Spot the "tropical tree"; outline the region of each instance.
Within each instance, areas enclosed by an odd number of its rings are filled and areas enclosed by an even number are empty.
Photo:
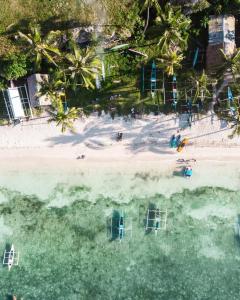
[[[164,68],[167,75],[174,75],[176,69],[181,68],[181,63],[184,58],[183,54],[177,51],[179,50],[173,50],[169,49],[168,51],[164,51],[160,56],[160,58],[158,58],[159,63],[160,61],[160,66]]]
[[[240,136],[240,108],[238,105],[234,104],[235,110],[228,110],[220,111],[219,114],[220,119],[222,119],[226,121],[226,122],[230,124],[230,126],[233,130],[229,137],[232,138],[236,136]]]
[[[204,69],[200,75],[198,75],[194,74],[191,78],[191,84],[192,86],[195,90],[195,94],[193,99],[195,102],[198,98],[202,101],[204,100],[206,96],[210,96],[211,93],[210,92],[208,88],[209,84],[210,84],[209,79],[209,78],[205,72]]]
[[[157,13],[160,13],[161,12],[161,8],[159,4],[158,0],[145,0],[143,4],[141,12],[145,11],[146,9],[147,11],[147,17],[144,29],[143,34],[144,35],[147,29],[149,24],[150,12],[150,8],[152,7],[156,9]]]
[[[63,133],[67,130],[69,130],[73,132],[75,131],[74,126],[74,121],[78,119],[82,114],[82,109],[73,107],[66,110],[65,109],[63,103],[61,100],[61,98],[59,99],[55,99],[53,107],[48,111],[50,115],[50,117],[48,120],[49,124],[51,122],[56,122],[56,126],[61,126],[61,132]]]
[[[236,79],[236,77],[240,75],[240,48],[239,48],[235,50],[235,52],[231,55],[226,55],[222,49],[220,50],[222,54],[224,61],[223,65],[220,68],[223,74],[225,75],[229,74],[233,76],[234,79]]]
[[[35,58],[35,70],[37,71],[40,69],[43,58],[47,59],[48,61],[56,66],[57,66],[57,64],[54,58],[56,55],[59,56],[61,55],[59,50],[56,45],[56,41],[60,34],[60,32],[58,31],[51,31],[44,37],[42,37],[40,27],[39,25],[35,25],[30,28],[30,33],[26,34],[25,34],[20,31],[18,32],[19,36],[29,44],[30,48],[30,55],[34,56]]]
[[[27,58],[25,54],[10,54],[5,56],[1,62],[1,73],[0,71],[1,76],[5,78],[7,80],[15,80],[22,77],[26,75],[28,71],[27,68]]]
[[[182,5],[184,8],[184,12],[185,10],[187,14],[191,14],[199,12],[205,10],[210,7],[210,5],[209,1],[205,0],[182,0],[178,1],[176,0],[172,2],[177,5]]]
[[[47,78],[44,80],[41,86],[41,88],[38,94],[40,96],[42,96],[43,95],[48,97],[54,101],[55,100],[61,98],[66,98],[66,89],[68,88],[69,84],[70,83],[66,80],[66,76],[64,72],[65,71],[57,70]]]
[[[93,80],[96,78],[96,74],[99,72],[100,66],[100,59],[96,54],[95,50],[88,47],[86,48],[79,48],[74,41],[70,42],[72,53],[67,53],[65,57],[67,61],[70,66],[66,69],[66,73],[73,81],[74,88],[78,85],[88,88],[94,88]]]
[[[179,8],[174,7],[167,3],[164,8],[159,12],[157,19],[157,24],[159,24],[161,31],[160,38],[158,44],[161,48],[166,48],[170,47],[175,49],[176,47],[180,50],[186,49],[189,35],[188,31],[190,27],[191,22],[190,18],[186,17]]]
[[[240,136],[240,115],[239,108],[236,116],[231,127],[233,130],[230,136],[228,137],[233,138],[235,136]]]

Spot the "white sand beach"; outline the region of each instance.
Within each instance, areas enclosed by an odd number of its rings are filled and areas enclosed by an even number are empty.
[[[204,185],[215,186],[221,186],[234,189],[239,189],[240,185],[239,169],[240,165],[240,138],[229,139],[232,130],[226,123],[221,121],[214,115],[201,115],[199,119],[194,121],[191,128],[182,129],[184,120],[173,115],[145,116],[141,119],[133,120],[125,120],[120,117],[113,120],[107,115],[101,117],[91,116],[75,123],[76,133],[67,132],[62,134],[54,123],[48,124],[46,118],[28,121],[16,126],[0,127],[0,162],[1,166],[0,185],[25,192],[36,193],[43,197],[53,190],[57,183],[62,182],[66,184],[85,184],[94,181],[95,191],[91,191],[91,198],[96,199],[99,190],[106,190],[107,185],[112,187],[108,190],[114,191],[114,184],[119,192],[114,195],[124,200],[126,185],[131,189],[131,182],[132,178],[144,183],[141,187],[138,183],[138,190],[133,190],[132,196],[137,194],[162,193],[169,195],[184,188],[193,188]],[[179,176],[175,176],[183,166],[176,161],[180,159],[191,159],[192,157],[198,161],[193,164],[194,175],[191,179],[191,184]],[[190,138],[190,144],[180,153],[168,146],[172,134],[178,134],[178,130],[182,137]],[[156,182],[152,180],[148,182],[143,180],[148,173],[156,177]],[[117,132],[123,132],[123,139],[119,142],[115,141]],[[115,180],[110,181],[108,174],[112,173]],[[84,159],[76,159],[82,154],[86,155]],[[161,185],[157,183],[161,176]]]
[[[121,117],[115,118],[113,121],[108,114],[102,117],[93,116],[77,121],[75,124],[76,133],[67,132],[63,134],[60,132],[60,128],[56,127],[54,123],[48,124],[46,118],[31,120],[16,126],[4,126],[0,127],[0,142],[1,160],[11,156],[13,158],[26,156],[30,159],[35,157],[75,159],[79,154],[85,153],[87,161],[93,161],[128,160],[126,159],[143,160],[174,159],[179,156],[187,156],[196,155],[203,158],[223,159],[238,156],[238,146],[240,146],[240,138],[228,139],[232,131],[225,121],[221,121],[214,115],[209,114],[201,116],[193,122],[191,128],[180,129],[186,126],[184,116],[178,117],[174,115],[145,116],[141,119],[133,120],[126,120]],[[177,154],[175,149],[169,149],[169,140],[173,134],[181,134],[182,138],[187,137],[190,139],[190,143],[182,153]],[[120,142],[115,141],[117,132],[123,132],[123,140]]]

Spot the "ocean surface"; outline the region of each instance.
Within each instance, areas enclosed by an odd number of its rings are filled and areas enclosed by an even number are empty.
[[[0,252],[2,257],[5,248],[13,243],[20,254],[19,264],[10,270],[1,264],[0,269],[0,299],[10,299],[10,295],[15,294],[18,299],[64,300],[99,299],[107,300],[132,299],[201,300],[205,299],[218,300],[232,300],[240,298],[240,241],[236,233],[236,223],[240,209],[240,190],[207,185],[188,189],[184,178],[177,179],[178,183],[182,182],[183,188],[169,195],[156,192],[152,187],[167,182],[170,178],[137,172],[127,186],[130,179],[122,174],[109,175],[109,184],[99,187],[96,194],[96,182],[81,182],[70,184],[60,180],[49,193],[45,193],[44,197],[2,184],[0,191]],[[145,230],[147,211],[158,208],[167,213],[166,228],[162,227],[156,234],[155,230]],[[120,242],[116,227],[122,213],[127,231]],[[18,174],[20,182],[23,175]],[[143,185],[146,189],[141,193]],[[40,190],[44,185],[42,180]],[[34,175],[30,178],[34,182]],[[116,199],[121,197],[121,202]],[[39,183],[39,175],[36,179]]]

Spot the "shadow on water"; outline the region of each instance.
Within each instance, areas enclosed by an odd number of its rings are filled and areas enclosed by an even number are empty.
[[[8,300],[13,300],[17,298],[14,298],[14,296],[10,294],[7,294],[5,299]],[[21,297],[20,299],[22,299]]]
[[[237,215],[237,220],[235,226],[235,239],[239,247],[240,247],[240,214]]]
[[[113,241],[119,238],[119,229],[120,215],[119,211],[114,210],[111,217],[107,219],[107,233],[110,238],[110,241]]]
[[[184,167],[181,167],[176,170],[172,172],[174,173],[171,175],[179,177],[183,177],[184,171]]]
[[[6,243],[5,246],[4,252],[6,250],[8,253],[11,249],[11,244],[10,243]],[[3,263],[3,261],[4,257],[4,253],[3,251],[1,258],[0,258]],[[5,268],[8,266],[4,264],[3,265],[3,267]]]

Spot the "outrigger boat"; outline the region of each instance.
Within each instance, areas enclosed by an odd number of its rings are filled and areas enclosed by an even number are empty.
[[[127,218],[124,212],[122,211],[114,211],[112,215],[108,220],[107,225],[108,223],[108,231],[110,239],[111,240],[119,240],[120,242],[124,240],[126,236],[131,238],[132,236],[132,222],[131,218]]]
[[[10,250],[10,251],[5,250],[4,253],[3,261],[3,265],[7,265],[8,266],[8,270],[10,271],[13,265],[18,265],[19,257],[19,253],[15,251],[14,245],[12,243]]]
[[[154,231],[156,236],[158,233],[158,231],[162,230],[162,231],[167,229],[167,208],[165,209],[153,208],[155,209],[148,209],[147,212],[146,221],[145,230],[147,233],[153,231]]]
[[[124,216],[123,212],[121,212],[119,220],[119,229],[118,227],[119,231],[119,240],[121,241],[124,237],[125,231]]]

